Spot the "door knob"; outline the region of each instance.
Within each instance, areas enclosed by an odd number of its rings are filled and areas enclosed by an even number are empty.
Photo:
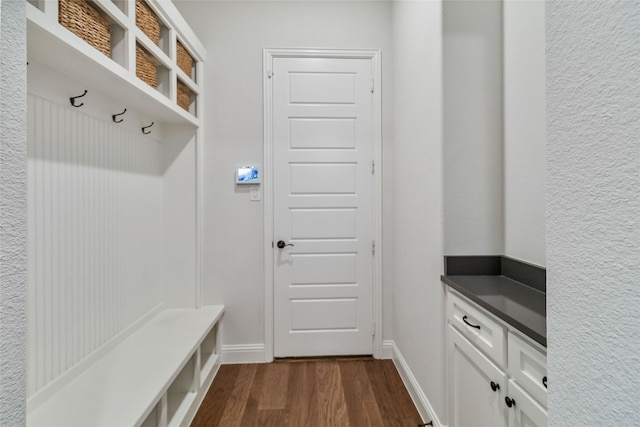
[[[277,242],[277,246],[279,249],[283,249],[286,246],[294,246],[294,244],[289,243],[285,243],[283,240],[281,240]]]
[[[510,398],[511,397],[507,396],[505,398],[505,402],[508,407],[510,408],[516,404],[515,400]]]

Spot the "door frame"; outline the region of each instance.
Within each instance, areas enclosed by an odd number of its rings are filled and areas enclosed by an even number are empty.
[[[264,296],[265,327],[264,332],[264,348],[265,362],[271,362],[274,358],[274,274],[273,263],[274,251],[272,245],[274,237],[273,190],[273,137],[272,120],[273,116],[272,89],[272,66],[274,58],[325,58],[348,59],[370,59],[372,63],[373,87],[373,104],[372,109],[374,178],[373,187],[373,236],[375,243],[375,252],[373,256],[372,293],[372,322],[374,322],[373,357],[379,359],[383,357],[382,314],[382,177],[381,169],[382,155],[381,54],[381,50],[317,49],[280,49],[264,48],[263,53],[263,83],[264,151],[262,187],[263,193],[264,245],[264,277],[265,281]]]

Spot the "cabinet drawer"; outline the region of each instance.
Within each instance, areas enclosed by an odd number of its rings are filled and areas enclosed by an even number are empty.
[[[546,354],[509,331],[508,338],[508,371],[520,386],[546,407],[547,403],[547,396],[546,379],[547,371]]]
[[[458,330],[481,351],[501,367],[506,366],[506,356],[505,351],[506,333],[505,328],[473,306],[456,293],[450,290],[448,297],[448,320],[450,324]]]

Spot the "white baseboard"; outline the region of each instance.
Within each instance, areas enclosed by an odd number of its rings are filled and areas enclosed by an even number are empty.
[[[265,348],[264,344],[243,344],[241,345],[223,345],[221,355],[221,364],[237,364],[260,363],[265,363]]]
[[[383,340],[382,347],[383,345],[382,352],[382,359],[393,359],[394,348],[395,344],[393,340]]]
[[[383,352],[386,354],[388,346],[390,347],[392,355],[391,357],[420,415],[424,421],[433,421],[434,427],[447,427],[441,423],[434,410],[410,369],[406,361],[393,340],[383,341]]]

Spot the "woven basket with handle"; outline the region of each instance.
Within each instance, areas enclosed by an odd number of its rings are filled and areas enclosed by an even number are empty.
[[[136,26],[142,30],[157,46],[160,42],[160,22],[155,14],[146,3],[144,0],[136,0]]]
[[[111,58],[110,30],[109,23],[91,6],[85,0],[60,0],[58,7],[58,17],[59,23],[105,55]]]
[[[157,86],[157,70],[156,65],[151,56],[140,47],[141,46],[136,46],[136,76],[155,89]]]

